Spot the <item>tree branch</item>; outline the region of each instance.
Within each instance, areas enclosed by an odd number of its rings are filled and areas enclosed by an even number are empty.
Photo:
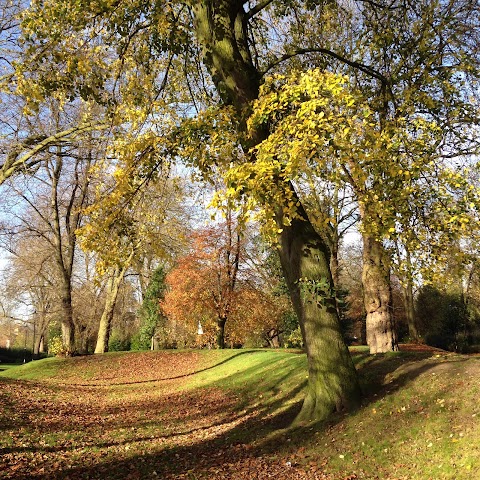
[[[246,14],[246,17],[248,21],[250,19],[265,8],[271,3],[274,1],[272,0],[263,0],[249,10]]]
[[[76,126],[66,130],[57,133],[48,137],[44,138],[32,148],[21,156],[19,156],[22,149],[32,144],[32,139],[29,139],[18,145],[9,152],[4,163],[0,165],[0,186],[10,177],[23,167],[26,168],[31,168],[41,161],[40,159],[31,160],[36,155],[44,151],[49,147],[74,138],[82,133],[95,130],[100,130],[108,127],[108,124],[87,123],[87,124]]]
[[[296,56],[311,53],[320,53],[336,59],[343,63],[359,70],[381,81],[383,84],[388,85],[389,81],[385,76],[371,67],[352,60],[347,59],[338,54],[327,49],[317,47],[315,48],[309,48],[299,49],[289,53],[287,53],[278,58],[267,67],[261,74],[262,76],[269,72],[271,69],[285,61],[290,59]]]

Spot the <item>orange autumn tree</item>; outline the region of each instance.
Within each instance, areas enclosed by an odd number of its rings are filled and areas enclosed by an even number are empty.
[[[186,345],[215,345],[219,348],[225,348],[226,341],[232,345],[244,343],[246,339],[253,337],[263,337],[265,332],[276,328],[284,309],[283,303],[264,293],[254,272],[245,265],[245,240],[240,227],[231,215],[227,215],[226,221],[218,225],[198,230],[192,234],[192,245],[189,253],[180,259],[166,277],[167,292],[161,306],[168,319],[170,341],[175,340]],[[201,337],[197,337],[199,323],[204,333]]]

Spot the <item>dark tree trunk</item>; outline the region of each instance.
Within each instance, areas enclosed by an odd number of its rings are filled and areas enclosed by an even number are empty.
[[[398,350],[398,347],[392,312],[392,296],[390,278],[390,271],[388,261],[382,244],[370,235],[365,232],[362,236],[363,242],[363,267],[362,278],[364,298],[364,302],[366,313],[366,325],[367,343],[370,348],[370,353],[375,354]]]
[[[408,326],[409,337],[412,342],[417,343],[420,341],[420,336],[418,332],[416,321],[416,316],[414,302],[413,289],[413,285],[411,280],[407,280],[406,284],[403,288],[403,296],[405,308],[406,317]]]
[[[217,319],[217,347],[220,349],[225,349],[225,326],[227,319],[226,317],[222,317]]]
[[[70,280],[63,279],[61,302],[62,312],[61,327],[62,337],[62,341],[65,351],[65,355],[70,356],[75,353],[75,327],[73,319],[73,313],[71,289]]]
[[[411,276],[411,261],[410,252],[406,249],[406,260],[407,274],[405,284],[403,288],[403,296],[408,327],[410,340],[416,343],[420,342],[420,336],[418,332],[417,326],[415,309],[414,302],[413,288],[413,284]]]
[[[276,329],[271,329],[265,336],[266,339],[270,348],[279,348],[281,345],[280,339],[280,335],[282,332]]]
[[[47,330],[48,325],[48,321],[43,311],[38,317],[34,326],[34,332],[35,336],[34,341],[34,348],[33,352],[34,358],[38,358],[39,354],[43,352],[43,347],[45,334]]]
[[[294,220],[290,226],[284,226],[280,215],[276,220],[283,230],[281,234],[280,258],[294,307],[299,317],[307,353],[309,373],[307,395],[297,420],[304,421],[325,419],[331,412],[358,405],[360,392],[356,371],[340,331],[340,326],[333,291],[332,279],[329,265],[330,253],[325,243],[315,231],[305,212],[299,207],[301,218]],[[219,94],[224,102],[235,107],[240,121],[239,133],[246,151],[267,137],[268,132],[260,130],[246,134],[246,121],[251,111],[252,103],[258,96],[261,77],[250,56],[247,34],[248,17],[243,9],[244,2],[236,0],[203,0],[192,3],[196,24],[196,34],[203,51],[204,62],[210,72]],[[319,283],[326,282],[330,287],[328,294],[319,298],[301,297],[299,282],[300,278],[306,278],[308,282]]]

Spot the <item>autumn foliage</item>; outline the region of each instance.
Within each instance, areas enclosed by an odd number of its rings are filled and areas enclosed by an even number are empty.
[[[282,316],[287,307],[287,299],[272,296],[269,286],[262,283],[255,271],[246,264],[246,242],[240,233],[238,225],[228,221],[216,226],[202,229],[192,234],[190,252],[178,260],[175,268],[171,270],[166,279],[168,289],[161,306],[168,319],[168,334],[178,344],[190,346],[229,346],[264,343],[268,332],[274,330],[278,331]],[[204,333],[198,334],[200,324]]]

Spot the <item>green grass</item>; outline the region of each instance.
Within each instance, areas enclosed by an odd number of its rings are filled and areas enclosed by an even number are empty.
[[[1,377],[23,380],[43,380],[49,378],[60,376],[60,369],[64,368],[68,359],[56,358],[45,358],[47,359],[38,360],[22,364],[12,364],[10,368],[0,372]]]
[[[9,369],[15,367],[17,367],[21,364],[17,363],[0,363],[0,372],[3,372]]]
[[[25,470],[66,446],[61,459],[52,456],[49,474],[55,476],[55,465],[68,470],[67,478],[83,478],[79,472],[100,478],[123,478],[125,465],[134,466],[144,477],[162,473],[163,478],[212,478],[208,472],[213,468],[225,473],[224,478],[241,478],[243,466],[269,462],[270,468],[285,466],[287,461],[294,466],[278,474],[279,478],[293,478],[293,468],[306,472],[308,479],[320,471],[331,478],[400,479],[408,480],[445,479],[465,480],[480,477],[480,357],[406,352],[371,356],[363,348],[353,347],[352,352],[366,397],[362,407],[355,412],[334,414],[327,422],[294,428],[288,427],[300,407],[307,379],[305,354],[281,350],[246,350],[120,353],[66,359],[52,358],[10,368],[0,373],[0,389],[7,423],[15,435],[0,443]],[[22,453],[23,445],[32,445],[33,454]],[[30,399],[22,405],[22,391]],[[243,446],[240,455],[236,445]]]

